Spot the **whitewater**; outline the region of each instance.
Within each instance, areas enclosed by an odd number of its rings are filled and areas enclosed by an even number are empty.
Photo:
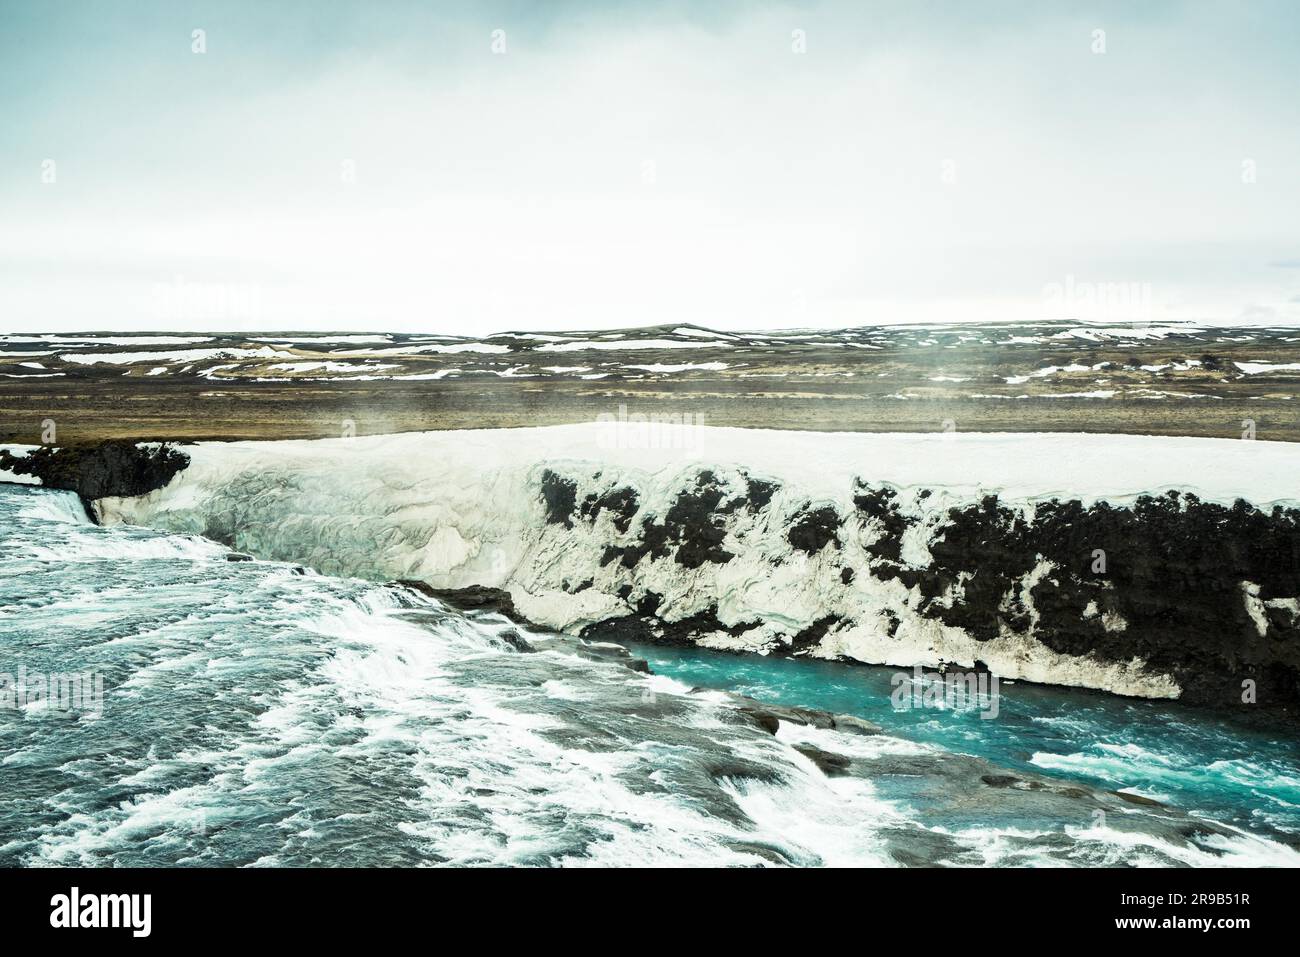
[[[1087,763],[1109,699],[1098,696],[1076,732],[1058,725],[1056,755],[1034,753],[1014,774],[989,760],[1044,737],[1015,739],[1017,724],[932,712],[914,727],[863,735],[783,719],[774,734],[740,717],[735,690],[889,720],[872,689],[814,673],[792,680],[788,668],[838,666],[655,648],[652,675],[635,670],[616,649],[516,625],[496,614],[461,614],[407,587],[326,575],[293,563],[251,561],[204,537],[127,525],[94,526],[74,494],[0,485],[0,673],[94,673],[104,678],[102,713],[63,710],[48,700],[0,709],[0,865],[716,865],[987,864],[1296,865],[1298,761],[1289,742],[1232,736],[1231,730],[1206,722],[1195,741],[1228,757],[1250,752],[1255,769],[1235,763],[1230,772],[1254,778],[1226,798],[1202,789],[1209,812],[1195,807],[1196,787],[1178,774],[1206,757],[1183,753],[1160,780],[1148,774],[1152,751],[1102,750],[1107,766]],[[1178,800],[1168,809],[1114,795],[1141,784]],[[1064,711],[1027,698],[1009,713],[1059,721]],[[982,736],[981,725],[998,725],[1006,747]],[[827,753],[844,761],[845,774],[826,763]]]

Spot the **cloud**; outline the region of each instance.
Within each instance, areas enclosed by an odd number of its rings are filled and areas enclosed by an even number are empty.
[[[70,15],[37,37],[0,76],[11,90],[0,148],[25,160],[0,172],[0,253],[9,262],[0,313],[40,327],[136,326],[153,284],[192,281],[261,286],[267,327],[428,329],[475,332],[692,320],[724,328],[855,323],[905,312],[924,318],[1041,317],[1043,285],[1071,274],[1085,281],[1150,282],[1169,309],[1228,317],[1279,294],[1250,273],[1188,276],[1186,247],[1199,242],[1292,248],[1276,209],[1300,205],[1300,188],[1272,174],[1300,158],[1300,141],[1274,91],[1295,88],[1295,61],[1264,55],[1276,40],[1249,17],[1201,8],[1102,6],[1108,52],[1091,52],[1092,18],[1050,3],[1012,19],[958,8],[831,2],[800,8],[771,4],[725,5],[704,16],[681,4],[628,4],[599,11],[562,3],[539,15],[531,5],[332,7],[309,21],[266,5],[201,6],[209,53],[189,53],[190,12],[155,19],[125,11],[91,29]],[[1259,160],[1260,183],[1240,182],[1240,156]],[[40,184],[38,163],[56,156],[58,183]],[[507,53],[492,53],[490,35],[504,29]],[[807,52],[794,52],[793,31],[802,30]],[[1195,67],[1211,51],[1215,75]],[[59,69],[30,71],[40,59]]]

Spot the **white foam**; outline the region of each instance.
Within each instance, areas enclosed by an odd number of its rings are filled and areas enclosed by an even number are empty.
[[[199,537],[157,536],[145,538],[127,538],[104,536],[80,540],[74,550],[60,545],[49,546],[32,543],[22,543],[15,546],[15,553],[28,559],[56,563],[73,563],[160,560],[176,560],[205,561],[224,556],[227,550],[216,543]]]
[[[64,524],[87,525],[91,523],[79,498],[73,491],[52,491],[36,496],[22,506],[18,513],[19,518],[37,521],[46,521]]]

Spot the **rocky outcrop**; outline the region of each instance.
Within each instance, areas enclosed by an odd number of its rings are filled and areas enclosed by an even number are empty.
[[[512,618],[517,617],[517,612],[507,590],[479,586],[451,589],[436,589],[421,581],[415,580],[402,580],[398,584],[408,587],[441,601],[449,606],[463,610],[494,611]]]
[[[1202,502],[1195,495],[1171,491],[1159,496],[1145,496],[1125,507],[1056,500],[1040,503],[1030,512],[988,496],[977,504],[950,509],[933,530],[928,566],[913,569],[883,556],[868,565],[872,575],[896,575],[916,591],[922,613],[963,630],[983,642],[1007,633],[1029,634],[1054,652],[1117,661],[1140,657],[1150,669],[1174,675],[1187,702],[1227,704],[1247,693],[1272,702],[1296,702],[1300,644],[1300,617],[1296,613],[1296,596],[1300,589],[1300,510],[1277,507],[1265,512],[1240,499],[1231,507]]]
[[[303,563],[324,573],[417,581],[455,601],[485,602],[538,625],[599,641],[680,642],[718,649],[933,669],[987,670],[1001,678],[1081,687],[1251,712],[1295,713],[1300,673],[1300,518],[1288,477],[1300,473],[1300,448],[1277,443],[1097,436],[884,436],[703,430],[699,450],[681,462],[669,452],[610,446],[598,428],[564,427],[301,442],[195,446],[192,464],[161,492],[97,501],[100,517],[205,535],[261,558]]]
[[[44,487],[76,492],[87,507],[88,514],[93,514],[90,503],[105,496],[140,496],[163,487],[189,463],[189,456],[165,443],[158,445],[140,445],[124,439],[85,446],[39,446],[25,455],[15,455],[6,449],[0,449],[0,470],[37,478]]]
[[[754,508],[745,491],[748,476],[723,477],[708,469],[688,479],[665,519],[636,515],[605,545],[598,585],[616,592],[627,611],[584,626],[583,634],[608,640],[653,640],[784,654],[873,659],[853,653],[858,636],[885,650],[905,622],[909,631],[964,636],[965,643],[947,642],[954,657],[929,663],[983,667],[982,646],[993,656],[1009,647],[1122,670],[1139,660],[1145,673],[1167,675],[1187,702],[1223,706],[1256,703],[1283,710],[1296,706],[1300,673],[1300,509],[1257,509],[1243,500],[1225,507],[1179,491],[1140,497],[1129,506],[1055,499],[1034,503],[1003,502],[994,494],[972,503],[935,508],[936,490],[899,491],[858,481],[851,510],[842,514],[830,505]],[[721,572],[740,554],[760,564],[746,573],[780,575],[783,566],[800,563],[799,589],[815,588],[824,614],[803,628],[729,619],[720,609],[725,593],[700,610],[680,616],[645,574],[656,561]],[[569,528],[595,518],[551,509],[547,520]],[[773,548],[772,528],[781,528],[787,548]],[[574,475],[575,500],[584,478]]]

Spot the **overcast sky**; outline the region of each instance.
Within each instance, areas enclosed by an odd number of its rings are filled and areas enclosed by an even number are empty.
[[[911,321],[1065,318],[1300,323],[1300,5],[1291,0],[1227,3],[873,2],[777,3],[88,3],[0,0],[0,331],[207,329],[377,329],[482,334],[499,330],[609,327],[685,321],[732,329]]]

